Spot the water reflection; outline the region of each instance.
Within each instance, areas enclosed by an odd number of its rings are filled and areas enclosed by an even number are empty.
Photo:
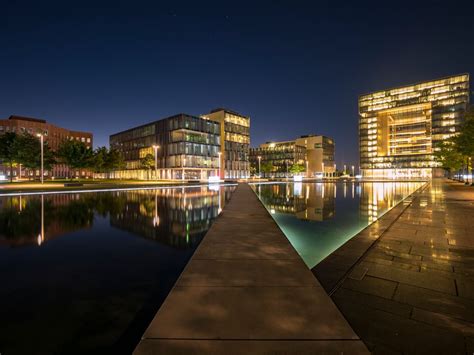
[[[5,325],[0,333],[0,352],[7,354],[104,354],[131,353],[192,254],[197,244],[224,206],[234,187],[204,187],[111,192],[100,192],[1,197],[0,205],[0,302],[8,307],[0,307],[0,318]],[[25,333],[29,339],[25,343]]]
[[[125,191],[109,192],[23,196],[0,197],[0,243],[12,246],[33,245],[39,246],[48,241],[70,232],[92,227],[96,216],[108,218],[111,226],[131,232],[137,235],[179,248],[194,247],[220,212],[225,202],[230,197],[231,189],[212,189],[205,186],[194,188]]]
[[[345,182],[343,183],[302,183],[268,184],[252,185],[259,197],[308,266],[313,267],[366,226],[374,221],[404,198],[420,187],[422,183],[411,182],[393,183],[376,182],[372,183],[359,183]]]

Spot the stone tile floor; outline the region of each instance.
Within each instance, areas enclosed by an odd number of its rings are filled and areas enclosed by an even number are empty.
[[[372,352],[383,354],[415,354],[426,353],[461,354],[474,354],[474,188],[445,180],[433,180],[430,187],[418,193],[411,199],[411,203],[387,229],[337,287],[331,296],[353,328]]]

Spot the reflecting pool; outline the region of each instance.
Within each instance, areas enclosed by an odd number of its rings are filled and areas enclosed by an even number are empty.
[[[0,295],[1,309],[0,354],[130,354],[202,238],[229,198],[235,186],[203,187],[198,187],[106,192],[97,192],[0,197]]]
[[[260,199],[309,268],[312,268],[364,228],[424,184],[423,182],[383,182],[307,183],[294,183],[257,184],[252,185]]]

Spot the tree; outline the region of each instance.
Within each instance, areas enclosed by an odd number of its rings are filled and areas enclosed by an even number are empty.
[[[10,169],[10,181],[13,182],[13,168],[18,162],[18,135],[13,132],[5,132],[0,138],[0,158],[2,161],[7,163]]]
[[[155,163],[155,159],[153,155],[151,154],[146,154],[146,156],[141,159],[140,160],[140,164],[142,168],[147,170],[148,172],[148,177],[149,179],[150,170],[154,167]]]
[[[292,174],[297,174],[301,173],[305,171],[305,166],[302,164],[298,164],[296,163],[292,165],[289,170]]]
[[[274,167],[272,163],[270,162],[262,162],[261,165],[260,169],[261,169],[260,173],[264,172],[264,175],[267,174],[271,173],[274,169]]]
[[[467,112],[465,116],[465,120],[460,129],[460,134],[454,137],[453,141],[456,146],[457,151],[464,156],[464,160],[466,169],[468,172],[470,165],[472,168],[472,164],[471,160],[474,155],[474,107],[471,107]]]
[[[101,173],[110,173],[111,171],[123,168],[125,164],[122,156],[118,150],[112,149],[109,150],[105,147],[99,147],[94,151],[94,155],[92,161],[92,168],[94,172]]]
[[[69,167],[70,171],[70,177],[73,178],[73,170],[81,169],[85,169],[93,167],[93,157],[94,157],[92,149],[86,146],[86,144],[82,142],[74,140],[64,140],[60,145],[57,152],[57,155],[61,162],[65,164]]]
[[[33,170],[41,168],[41,144],[40,140],[36,137],[28,133],[26,133],[17,136],[16,147],[18,158],[18,163],[22,164],[25,168]],[[45,170],[50,170],[56,162],[54,153],[51,150],[47,142],[43,142],[43,166]]]
[[[450,176],[454,172],[460,170],[464,163],[464,157],[459,152],[455,144],[454,140],[448,140],[443,142],[438,146],[439,150],[435,152],[435,156],[442,166],[442,168],[449,172]]]

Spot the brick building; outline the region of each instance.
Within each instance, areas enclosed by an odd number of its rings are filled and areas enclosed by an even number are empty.
[[[77,140],[83,142],[89,147],[93,148],[93,134],[89,132],[74,131],[53,125],[42,119],[32,118],[14,115],[11,115],[8,119],[0,120],[0,135],[9,132],[14,132],[18,134],[28,133],[34,136],[40,133],[44,135],[44,139],[52,150],[56,151],[63,140],[70,139]],[[51,171],[45,171],[45,177],[53,177],[58,178],[69,177],[69,168],[63,164],[58,164],[53,167]],[[21,177],[32,176],[40,176],[40,171],[25,171],[22,167]],[[10,174],[9,167],[0,164],[0,174],[8,178]],[[86,171],[75,171],[74,176],[87,176],[91,174]],[[14,177],[20,177],[20,167],[16,167],[13,173]]]

